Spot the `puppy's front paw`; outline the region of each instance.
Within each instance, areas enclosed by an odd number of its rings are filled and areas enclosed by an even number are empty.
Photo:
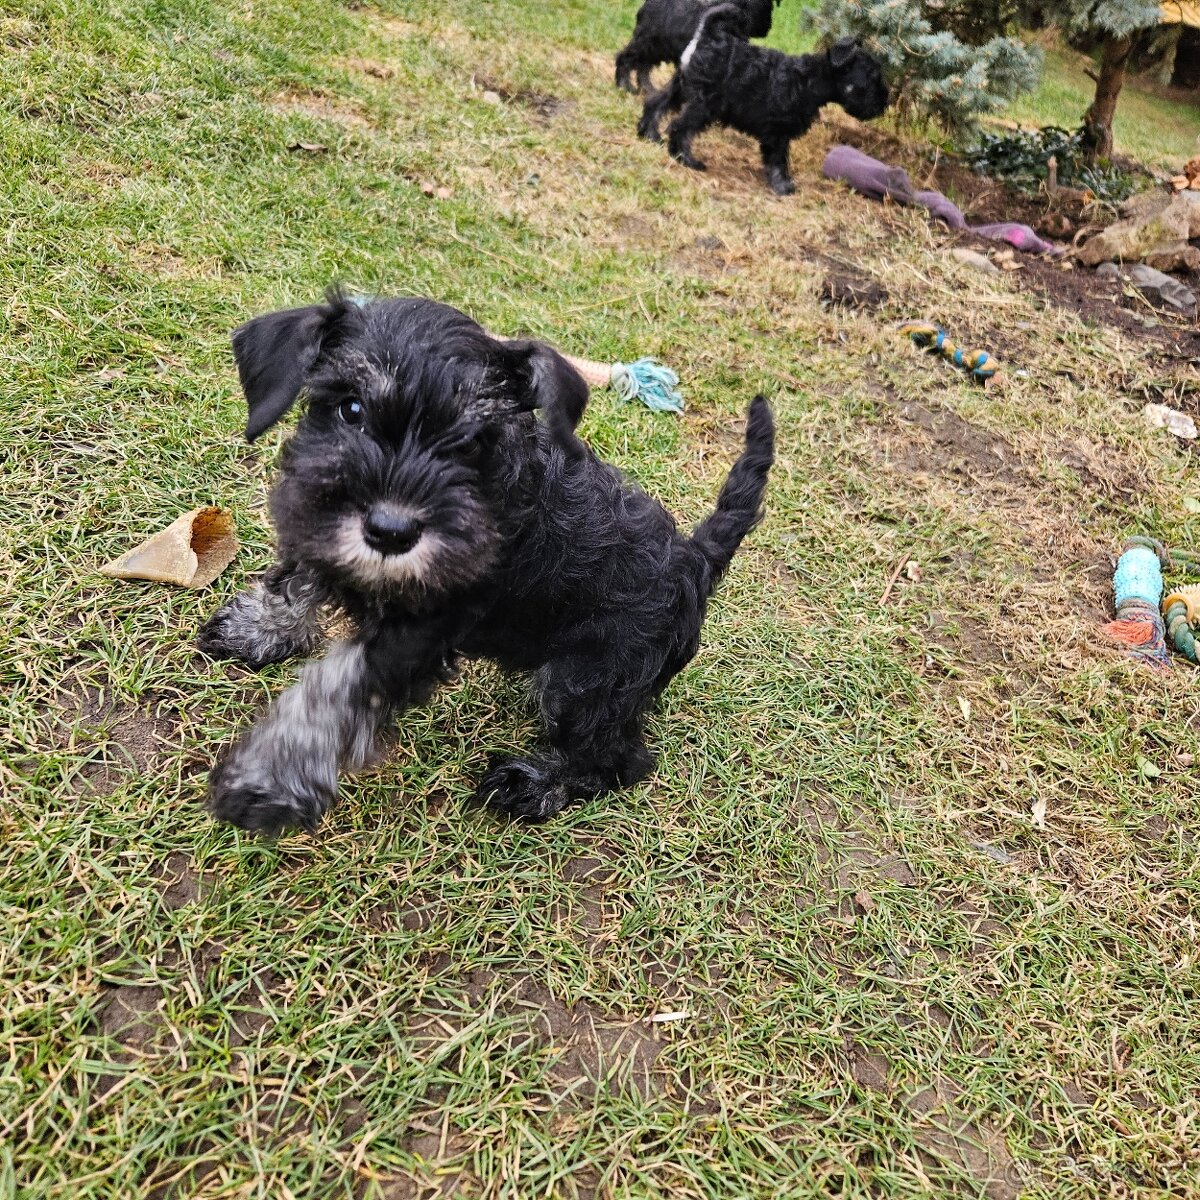
[[[773,191],[778,195],[785,196],[794,194],[796,190],[796,184],[791,178],[779,176],[774,176],[769,179],[769,183]]]
[[[275,836],[287,829],[296,828],[313,832],[334,800],[334,793],[309,781],[302,789],[295,787],[301,781],[280,779],[263,764],[238,751],[242,748],[237,747],[210,772],[207,808],[215,818],[249,831]]]
[[[707,164],[697,159],[689,153],[685,152],[680,152],[674,156],[680,164],[692,170],[699,171],[707,171]]]
[[[523,760],[511,760],[493,765],[485,775],[475,794],[475,798],[492,809],[518,819],[534,823],[545,821],[563,809],[570,802],[564,786],[555,783],[536,764]]]
[[[310,654],[317,644],[317,639],[309,628],[302,630],[272,622],[260,588],[238,594],[209,618],[198,634],[196,644],[201,651],[213,658],[239,660],[256,669],[271,663]]]

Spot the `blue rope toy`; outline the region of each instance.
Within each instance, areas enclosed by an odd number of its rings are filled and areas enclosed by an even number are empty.
[[[1165,552],[1153,539],[1135,537],[1128,540],[1118,561],[1113,580],[1115,619],[1103,627],[1109,637],[1125,646],[1130,654],[1154,669],[1165,670],[1171,666],[1166,639],[1166,629],[1160,607],[1164,587],[1162,569]]]

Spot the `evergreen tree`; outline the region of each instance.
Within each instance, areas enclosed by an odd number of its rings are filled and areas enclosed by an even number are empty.
[[[1103,37],[1099,74],[1088,72],[1096,83],[1095,97],[1083,118],[1085,144],[1090,161],[1111,156],[1113,148],[1112,124],[1125,75],[1126,64],[1139,32],[1158,25],[1161,19],[1161,3],[1157,0],[1051,0],[1040,5],[1047,19],[1069,33],[1086,33]]]
[[[811,18],[828,38],[856,35],[883,62],[898,110],[916,118],[933,121],[958,138],[970,132],[982,117],[1002,107],[1012,96],[1035,87],[1041,66],[1041,52],[1007,36],[992,36],[978,45],[967,44],[946,28],[940,0],[822,0]]]

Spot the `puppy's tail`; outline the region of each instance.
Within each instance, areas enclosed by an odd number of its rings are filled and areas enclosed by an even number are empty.
[[[762,518],[761,504],[770,468],[774,460],[774,421],[767,401],[759,394],[749,405],[745,437],[745,449],[732,468],[721,489],[714,512],[693,530],[692,542],[709,564],[712,572],[710,588],[714,588],[727,569],[743,538]]]

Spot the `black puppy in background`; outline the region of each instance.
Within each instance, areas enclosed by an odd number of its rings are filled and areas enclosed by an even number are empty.
[[[676,66],[708,7],[704,0],[645,0],[636,15],[634,32],[629,43],[616,57],[616,85],[631,92],[649,90],[652,69],[663,62]],[[737,0],[734,5],[741,13],[743,38],[764,38],[770,31],[774,7],[781,0]],[[637,89],[633,84],[632,76],[637,73]]]
[[[774,49],[750,45],[741,37],[742,15],[737,6],[721,4],[708,9],[681,58],[678,71],[664,88],[646,99],[637,132],[648,140],[661,141],[659,126],[666,111],[682,110],[668,128],[668,148],[672,157],[693,170],[707,169],[692,153],[692,138],[713,124],[722,124],[758,139],[768,185],[780,196],[795,192],[788,161],[791,140],[806,133],[826,104],[837,103],[856,119],[870,120],[884,113],[889,97],[880,62],[849,38],[837,41],[824,53],[792,57]]]
[[[653,768],[642,730],[648,708],[697,650],[708,600],[743,538],[757,522],[773,452],[773,421],[761,396],[750,404],[744,448],[708,517],[684,537],[664,508],[590,451],[573,433],[588,398],[587,385],[563,357],[539,342],[500,342],[455,309],[420,298],[355,304],[334,294],[326,304],[260,316],[235,331],[233,347],[249,409],[248,438],[276,423],[302,394],[308,404],[286,447],[270,502],[279,562],[257,586],[235,597],[210,619],[198,639],[202,650],[255,665],[313,652],[322,639],[322,616],[331,609],[348,619],[354,632],[311,663],[217,766],[210,776],[210,807],[216,816],[249,829],[313,828],[334,800],[340,771],[363,767],[389,717],[428,697],[462,657],[484,657],[531,677],[542,718],[543,743],[535,753],[491,764],[477,796],[500,811],[531,820],[545,820],[571,801],[635,783]]]

